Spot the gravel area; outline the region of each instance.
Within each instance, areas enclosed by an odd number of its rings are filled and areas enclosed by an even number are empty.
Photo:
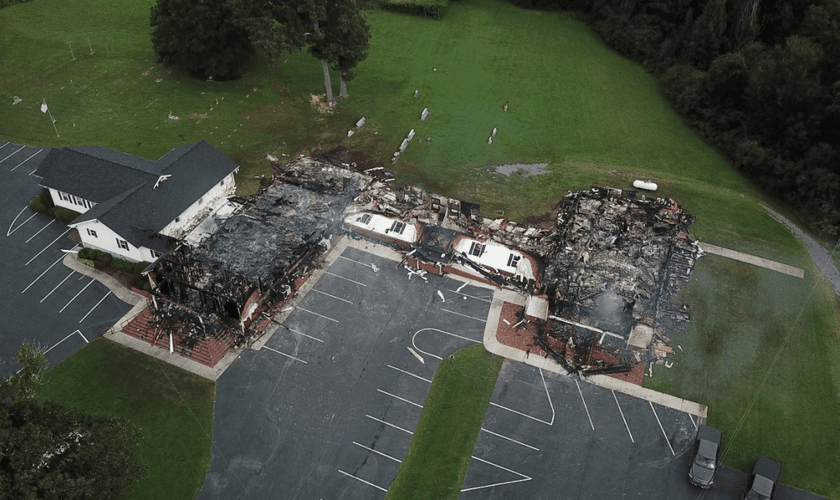
[[[832,284],[836,293],[840,296],[840,273],[827,251],[790,221],[781,215],[766,206],[765,208],[770,215],[780,222],[786,225],[798,236],[804,241],[808,249],[810,255],[821,275]],[[837,245],[834,250],[837,251]]]

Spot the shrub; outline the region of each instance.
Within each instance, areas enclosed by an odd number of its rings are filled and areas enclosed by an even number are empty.
[[[84,258],[80,256],[77,259],[79,262],[89,267],[95,267],[95,262],[92,260]]]
[[[151,264],[144,262],[132,263],[122,259],[115,259],[111,263],[112,267],[118,270],[131,274],[139,274],[147,268]]]
[[[79,259],[88,259],[95,262],[99,262],[105,259],[109,254],[105,252],[96,249],[90,248],[84,248],[79,251]]]
[[[51,211],[53,216],[64,224],[68,224],[76,219],[81,213],[65,208],[61,207],[55,207],[51,209]]]
[[[81,214],[75,211],[61,207],[56,207],[53,203],[48,189],[45,188],[40,191],[38,195],[30,201],[29,206],[33,211],[54,217],[63,223],[67,224],[73,221]]]
[[[449,2],[448,0],[388,0],[383,5],[383,9],[395,12],[421,16],[435,19],[439,19],[442,15]]]

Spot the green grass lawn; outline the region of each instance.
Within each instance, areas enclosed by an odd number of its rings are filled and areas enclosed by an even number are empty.
[[[128,488],[120,498],[125,499],[193,499],[198,493],[209,470],[215,394],[215,383],[105,339],[96,339],[48,372],[43,385],[37,392],[38,399],[58,401],[76,410],[98,415],[128,417],[142,430],[143,438],[137,449],[139,459],[149,467],[149,477]]]
[[[398,473],[390,487],[386,499],[391,500],[424,499],[434,500],[457,499],[468,469],[471,456],[504,358],[491,354],[481,345],[475,345],[461,350],[442,360],[436,372],[421,415]]]
[[[156,64],[149,39],[148,16],[153,0],[38,0],[0,10],[0,140],[45,146],[99,144],[154,159],[182,143],[205,139],[242,166],[237,181],[241,195],[255,192],[258,176],[270,174],[266,153],[286,158],[317,148],[347,147],[386,163],[411,128],[418,134],[395,167],[400,181],[481,203],[486,215],[501,211],[512,220],[543,213],[568,191],[596,184],[628,189],[634,179],[651,179],[661,186],[657,196],[672,197],[699,218],[691,231],[702,240],[807,269],[809,279],[800,281],[711,257],[699,261],[698,280],[685,290],[684,298],[695,310],[690,334],[674,335],[686,350],[672,370],[659,369],[650,386],[709,404],[712,422],[731,435],[764,368],[772,361],[779,338],[793,327],[796,332],[745,422],[726,461],[745,471],[759,452],[777,456],[785,466],[783,480],[794,486],[840,497],[836,482],[826,475],[840,469],[840,457],[819,447],[840,441],[836,409],[839,403],[838,302],[821,284],[805,303],[815,282],[808,254],[789,230],[776,222],[760,207],[764,202],[789,217],[785,208],[767,199],[685,126],[663,98],[655,78],[606,47],[584,24],[560,13],[526,11],[497,0],[460,0],[451,4],[440,21],[376,11],[367,14],[373,33],[369,58],[358,66],[356,79],[349,83],[350,99],[341,101],[335,111],[323,114],[310,105],[311,95],[324,93],[320,64],[305,53],[289,56],[278,69],[267,68],[258,57],[240,81],[203,83]],[[496,164],[546,162],[550,173],[536,177],[493,174]],[[47,100],[62,137],[57,137],[47,117],[38,110],[42,97]],[[351,138],[345,134],[362,115],[368,123]],[[418,119],[424,106],[432,112],[426,122]],[[494,126],[499,130],[492,146],[486,142]],[[77,59],[70,60],[70,40]],[[14,94],[25,100],[13,106]]]

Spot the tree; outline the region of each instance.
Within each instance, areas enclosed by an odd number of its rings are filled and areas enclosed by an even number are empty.
[[[16,374],[0,379],[0,499],[115,499],[125,487],[146,476],[146,467],[134,456],[134,445],[141,439],[140,430],[127,419],[93,416],[78,412],[51,401],[40,403],[33,396],[46,367],[46,358],[43,352],[29,344],[24,344],[15,357],[22,369]]]
[[[366,59],[369,52],[370,30],[355,0],[345,0],[340,2],[336,2],[328,6],[328,26],[326,30],[326,38],[331,47],[329,59],[340,75],[340,97],[349,97],[347,90],[347,81],[352,80],[355,76],[353,71],[358,63]]]
[[[210,78],[222,80],[235,78],[240,75],[240,69],[253,52],[253,46],[249,40],[247,31],[233,22],[232,12],[225,0],[158,0],[151,10],[150,22],[153,32],[151,36],[152,44],[160,62],[176,67],[197,77]]]

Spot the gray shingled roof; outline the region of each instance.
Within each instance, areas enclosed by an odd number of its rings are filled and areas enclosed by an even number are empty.
[[[236,165],[204,140],[173,149],[156,162],[99,147],[65,148],[51,151],[35,174],[43,177],[41,185],[69,193],[99,203],[76,220],[74,224],[95,219],[106,225],[134,245],[163,250],[172,242],[155,235],[234,170]],[[155,187],[161,174],[172,176]]]

